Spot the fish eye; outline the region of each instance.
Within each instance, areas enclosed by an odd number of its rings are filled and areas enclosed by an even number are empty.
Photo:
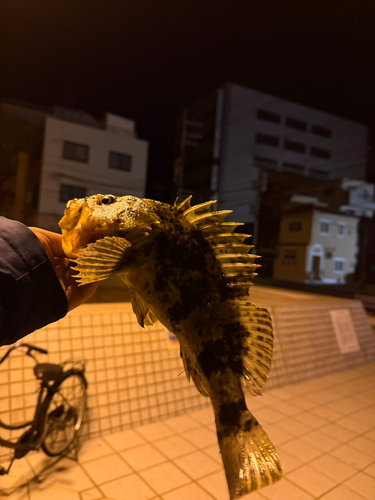
[[[104,196],[101,201],[101,204],[106,205],[107,205],[111,204],[115,202],[115,198],[112,196]]]

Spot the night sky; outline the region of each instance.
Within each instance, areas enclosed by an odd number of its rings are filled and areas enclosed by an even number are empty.
[[[84,110],[99,118],[107,111],[136,120],[138,136],[150,142],[149,171],[149,192],[155,188],[155,182],[167,185],[172,168],[175,118],[182,109],[226,81],[234,82],[370,125],[375,124],[375,2],[371,0],[314,0],[245,1],[227,0],[168,0],[162,1],[128,0],[2,0],[0,8],[0,98],[11,98],[45,106],[63,105]]]

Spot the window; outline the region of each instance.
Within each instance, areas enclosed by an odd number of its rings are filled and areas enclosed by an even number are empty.
[[[327,235],[329,234],[329,230],[330,222],[329,220],[325,220],[321,219],[319,222],[320,234]]]
[[[285,149],[300,153],[305,153],[306,148],[305,144],[293,141],[287,140],[285,140],[284,145],[284,147]]]
[[[334,273],[341,274],[344,272],[344,264],[345,260],[344,258],[336,257],[334,259]]]
[[[71,199],[78,198],[84,198],[86,195],[86,188],[84,187],[75,186],[63,184],[61,185],[60,186],[60,191],[59,198],[60,202],[61,202],[65,203]]]
[[[310,168],[309,170],[311,175],[317,178],[325,178],[329,177],[329,173],[327,171],[319,170],[321,169]]]
[[[277,137],[264,134],[257,133],[256,136],[256,143],[275,147],[279,147],[279,138]]]
[[[277,160],[275,160],[263,157],[255,156],[254,155],[254,160],[257,162],[263,163],[271,165],[277,165]]]
[[[289,260],[287,261],[294,260],[295,260],[296,256],[296,251],[292,249],[286,249],[284,250],[283,259],[285,260]]]
[[[322,126],[313,125],[312,128],[312,133],[313,133],[320,136],[328,138],[331,138],[332,134],[332,131],[329,129]]]
[[[286,125],[287,127],[296,129],[302,131],[306,131],[307,129],[307,123],[296,119],[286,117]]]
[[[291,223],[290,221],[288,228],[290,232],[297,232],[301,231],[302,225],[301,221],[292,221]]]
[[[63,158],[76,161],[87,163],[89,156],[89,147],[85,145],[68,141],[64,141],[63,146]]]
[[[281,119],[280,115],[261,109],[258,109],[257,112],[257,118],[263,120],[279,124]]]
[[[310,154],[313,156],[325,159],[330,159],[331,155],[330,151],[328,150],[315,147],[311,147],[311,149]]]
[[[339,237],[343,237],[344,235],[344,229],[345,223],[343,222],[338,222],[338,235]]]
[[[132,156],[127,154],[110,151],[109,158],[109,168],[126,171],[131,171]]]
[[[283,162],[283,167],[287,170],[292,171],[297,173],[301,173],[304,172],[304,167],[301,165],[291,163]]]

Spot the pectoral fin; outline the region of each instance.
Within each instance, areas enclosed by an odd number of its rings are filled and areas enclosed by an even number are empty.
[[[78,258],[72,261],[77,264],[76,269],[78,273],[75,277],[80,286],[89,283],[107,279],[112,274],[118,272],[125,267],[127,249],[131,247],[131,243],[123,238],[117,237],[106,237],[90,244],[80,252]]]

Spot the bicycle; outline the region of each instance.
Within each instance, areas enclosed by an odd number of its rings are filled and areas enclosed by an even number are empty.
[[[7,469],[0,465],[0,476],[8,474],[15,459],[21,459],[32,450],[43,450],[47,456],[54,457],[69,451],[76,440],[82,423],[86,406],[87,392],[87,382],[85,376],[85,361],[67,360],[60,364],[39,363],[33,353],[35,351],[41,354],[48,354],[47,350],[30,344],[18,343],[11,347],[0,360],[1,365],[14,349],[27,348],[26,355],[35,360],[34,373],[40,384],[34,416],[32,420],[20,424],[10,425],[0,421],[0,428],[12,431],[29,427],[23,434],[14,441],[0,438],[0,446],[15,450]]]

